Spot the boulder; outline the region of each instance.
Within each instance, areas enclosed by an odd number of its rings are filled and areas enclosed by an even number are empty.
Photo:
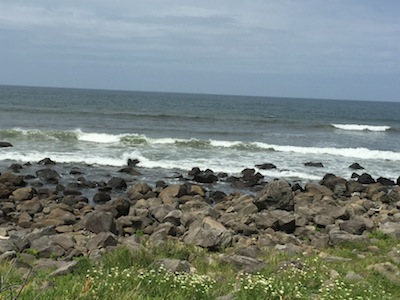
[[[332,229],[329,233],[329,239],[330,245],[335,246],[344,243],[354,243],[369,244],[369,240],[368,237],[361,235],[352,234],[342,230],[336,229]]]
[[[127,188],[127,186],[126,182],[123,178],[119,177],[113,177],[107,182],[107,186],[111,187],[113,189],[117,189],[122,190]]]
[[[233,231],[227,229],[222,224],[210,217],[205,217],[200,224],[195,224],[198,222],[193,222],[190,226],[189,230],[185,233],[183,237],[183,241],[188,244],[193,244],[205,248],[212,250],[216,250],[226,248],[232,243]]]
[[[170,185],[164,188],[159,194],[159,198],[161,198],[161,199],[173,197],[174,198],[179,198],[187,194],[187,190],[185,185],[182,185],[177,184],[173,185]]]
[[[339,225],[339,228],[342,230],[352,234],[361,235],[366,229],[366,225],[364,221],[360,219],[350,219],[352,220],[345,221]]]
[[[65,254],[65,250],[51,239],[49,236],[43,236],[37,239],[36,239],[31,242],[30,248],[35,250],[38,252],[38,256],[43,258],[56,257],[60,257],[64,255]]]
[[[58,172],[52,169],[46,168],[48,169],[43,169],[36,171],[36,175],[42,180],[46,181],[48,183],[58,184],[58,181],[61,177]]]
[[[0,175],[0,185],[3,184],[8,183],[13,186],[20,187],[25,186],[26,184],[21,176],[18,176],[12,173],[8,172],[7,172]]]
[[[375,183],[375,181],[370,174],[364,173],[358,177],[357,181],[362,184],[370,184]]]
[[[117,233],[116,232],[116,227],[114,218],[112,214],[113,213],[101,211],[93,211],[85,216],[83,220],[84,227],[88,230],[94,233],[107,232]]]
[[[266,209],[273,210],[277,209],[291,211],[294,209],[294,196],[291,188],[288,182],[283,180],[275,180],[265,185],[265,186],[258,194],[255,199],[254,203],[258,208],[260,210]]]
[[[377,182],[378,182],[385,186],[391,186],[395,185],[395,182],[392,180],[387,178],[381,177],[380,176],[377,180]]]
[[[344,179],[333,174],[326,174],[320,182],[320,184],[325,186],[327,187],[334,192],[334,194],[338,195],[342,195],[346,192],[347,188],[347,181]]]
[[[254,273],[258,272],[267,267],[267,264],[263,261],[259,259],[241,255],[230,255],[222,254],[219,258],[222,262],[234,265],[238,268],[243,272],[248,273]]]
[[[22,212],[26,212],[31,215],[33,215],[41,211],[42,211],[43,207],[39,199],[35,198],[34,199],[28,200],[23,202],[17,206],[17,210]]]
[[[201,171],[201,172],[194,175],[193,180],[200,183],[214,183],[219,180],[218,179],[217,175],[212,171],[211,170],[207,170],[205,171]]]
[[[96,250],[94,249],[106,248],[110,246],[116,246],[117,244],[117,239],[115,235],[110,232],[101,232],[96,235],[90,239],[88,240],[87,247],[89,251]]]
[[[32,199],[34,195],[36,192],[33,188],[29,187],[22,187],[24,188],[15,189],[17,190],[13,191],[12,196],[13,200],[18,202],[21,201],[28,200]]]

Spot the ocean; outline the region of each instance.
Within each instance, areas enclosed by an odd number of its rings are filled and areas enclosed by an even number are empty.
[[[325,174],[330,173],[349,179],[354,171],[348,167],[356,162],[365,168],[357,173],[367,172],[376,178],[381,176],[396,180],[400,175],[400,103],[240,96],[147,92],[4,86],[0,86],[0,141],[12,143],[13,147],[0,149],[0,172],[4,172],[13,163],[36,162],[47,157],[67,168],[76,167],[86,170],[87,176],[110,176],[127,163],[128,158],[139,160],[138,169],[143,175],[137,180],[149,182],[172,177],[176,174],[185,174],[194,167],[227,173],[236,176],[245,168],[254,168],[256,164],[270,163],[276,165],[276,170],[257,170],[268,180],[279,178],[303,182],[320,180]],[[304,166],[305,162],[319,162],[323,164],[322,168]]]

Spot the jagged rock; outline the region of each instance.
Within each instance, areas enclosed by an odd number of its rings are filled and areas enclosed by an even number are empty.
[[[291,211],[294,209],[294,196],[291,188],[287,181],[281,180],[277,180],[266,184],[264,188],[259,193],[255,199],[254,204],[261,210],[266,209],[273,210],[277,209]]]
[[[359,183],[366,184],[370,184],[375,183],[375,181],[370,174],[364,173],[363,174],[359,176],[357,180]]]
[[[98,211],[94,211],[85,216],[85,217],[83,221],[84,227],[88,230],[94,233],[107,232],[117,233],[116,232],[116,227],[113,215],[109,212]]]
[[[38,164],[43,165],[55,165],[56,163],[49,158],[45,158],[43,159],[39,161],[38,160]]]
[[[194,175],[193,180],[200,183],[215,183],[217,180],[218,182],[218,178],[214,173],[214,172],[210,170],[205,170],[207,171],[201,171],[201,172]]]
[[[208,248],[214,250],[225,248],[231,244],[233,235],[233,231],[226,229],[222,224],[215,220],[210,217],[205,217],[201,223],[196,226],[193,222],[188,231],[184,234],[183,241],[188,244],[193,244],[204,248]]]
[[[320,182],[320,184],[325,186],[327,187],[336,194],[338,195],[342,195],[346,192],[347,188],[347,181],[344,179],[333,174],[326,174]]]
[[[351,169],[356,170],[365,169],[358,163],[354,163],[348,167]]]
[[[51,239],[49,236],[43,236],[39,238],[32,241],[30,247],[38,252],[38,256],[43,258],[56,257],[60,257],[64,255],[65,254],[65,250]]]
[[[166,198],[175,198],[173,197],[179,198],[187,194],[187,190],[185,185],[180,185],[176,184],[178,185],[171,185],[164,188],[159,194],[159,198],[163,199]]]
[[[115,235],[110,232],[100,232],[95,236],[88,241],[87,246],[88,250],[91,251],[95,249],[106,248],[110,246],[116,246],[117,244],[117,239]]]
[[[352,234],[361,235],[366,229],[366,225],[364,221],[360,219],[351,219],[340,224],[339,227],[342,230]]]

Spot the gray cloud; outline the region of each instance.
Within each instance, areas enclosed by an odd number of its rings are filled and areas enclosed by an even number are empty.
[[[0,37],[4,42],[0,48],[0,62],[8,71],[0,77],[0,83],[139,89],[220,93],[246,93],[266,95],[337,98],[378,99],[381,92],[377,83],[385,80],[380,89],[385,89],[386,100],[396,100],[399,93],[400,47],[400,22],[398,18],[400,4],[395,1],[380,2],[356,0],[327,2],[322,0],[242,1],[133,1],[25,1],[17,0],[0,3]],[[354,83],[358,81],[379,88],[375,93],[365,91],[370,89]]]

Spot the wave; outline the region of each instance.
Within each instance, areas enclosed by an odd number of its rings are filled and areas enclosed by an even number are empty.
[[[356,131],[363,131],[382,132],[387,131],[391,129],[391,127],[389,126],[366,125],[360,124],[331,124],[334,128],[343,130]]]

